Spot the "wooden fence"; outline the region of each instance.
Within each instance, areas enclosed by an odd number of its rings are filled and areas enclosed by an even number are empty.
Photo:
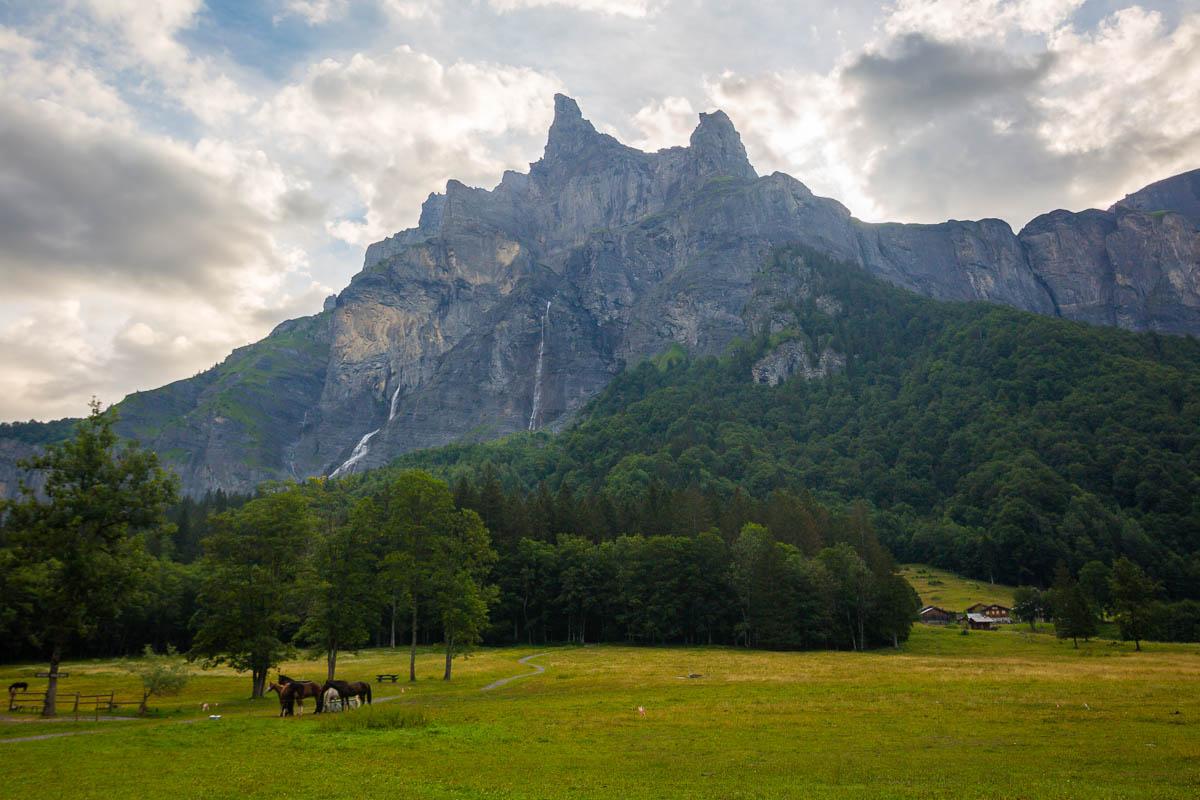
[[[114,692],[95,694],[67,693],[59,692],[56,699],[56,706],[61,713],[71,713],[77,721],[81,714],[98,720],[101,713],[115,711],[120,705],[134,705],[138,701],[115,701]],[[14,692],[9,695],[9,712],[34,712],[41,713],[45,706],[47,692]],[[65,710],[70,706],[70,711]]]

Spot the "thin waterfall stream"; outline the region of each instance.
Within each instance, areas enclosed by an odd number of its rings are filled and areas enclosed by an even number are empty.
[[[548,317],[552,301],[547,301],[541,323],[541,329],[535,373],[532,408],[528,426],[529,431],[536,431],[537,419],[541,406],[542,394],[542,382],[546,332],[548,325]]]

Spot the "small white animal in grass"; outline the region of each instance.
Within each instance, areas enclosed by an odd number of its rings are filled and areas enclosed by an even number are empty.
[[[207,703],[203,703],[202,706],[202,711],[206,713],[209,709],[209,704]]]
[[[646,717],[646,709],[642,706],[638,706],[637,710],[639,717],[644,718]]]

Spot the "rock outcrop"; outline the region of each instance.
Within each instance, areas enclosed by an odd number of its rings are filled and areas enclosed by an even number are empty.
[[[797,340],[788,340],[778,345],[754,364],[751,370],[751,376],[755,383],[771,386],[777,386],[787,381],[793,376],[798,376],[806,380],[814,380],[826,377],[845,368],[846,360],[844,355],[827,347],[819,354],[813,353],[804,342]]]
[[[186,491],[248,490],[261,480],[359,471],[418,448],[562,426],[624,366],[679,344],[697,354],[719,354],[736,337],[775,328],[776,307],[809,291],[801,276],[764,275],[763,263],[774,249],[794,242],[863,268],[895,284],[940,300],[985,301],[1101,324],[1187,334],[1200,334],[1200,240],[1197,233],[1197,173],[1151,185],[1106,211],[1054,212],[1033,220],[1018,236],[1000,219],[921,225],[862,223],[837,201],[816,196],[802,182],[781,173],[758,177],[731,121],[722,111],[702,115],[688,145],[646,154],[597,131],[572,99],[559,95],[543,156],[525,174],[508,171],[492,191],[452,182],[424,202],[417,226],[367,247],[363,269],[317,316],[285,323],[263,341],[239,350],[208,373],[123,400],[121,430],[151,446],[182,475]],[[788,342],[755,366],[754,379],[772,386],[797,373],[811,378],[841,368],[845,356]]]

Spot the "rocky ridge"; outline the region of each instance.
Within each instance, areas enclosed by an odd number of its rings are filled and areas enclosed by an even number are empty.
[[[720,354],[733,338],[770,330],[777,304],[809,292],[801,277],[765,276],[761,266],[775,247],[797,243],[861,267],[891,283],[940,300],[983,300],[1097,324],[1192,335],[1200,334],[1200,170],[1153,184],[1104,211],[1053,211],[1030,222],[1018,235],[1003,220],[951,221],[935,225],[863,223],[835,200],[819,197],[785,173],[757,176],[731,120],[722,112],[702,114],[688,145],[645,154],[595,130],[572,99],[559,95],[544,154],[525,174],[508,171],[492,191],[452,182],[424,202],[418,225],[368,247],[362,272],[318,315],[286,323],[205,374],[123,400],[121,430],[152,447],[181,474],[186,491],[247,490],[263,479],[349,473],[383,464],[403,451],[561,426],[626,365],[679,344],[695,354]],[[845,354],[808,352],[787,343],[754,379],[773,385],[797,372],[814,379],[844,365]]]

